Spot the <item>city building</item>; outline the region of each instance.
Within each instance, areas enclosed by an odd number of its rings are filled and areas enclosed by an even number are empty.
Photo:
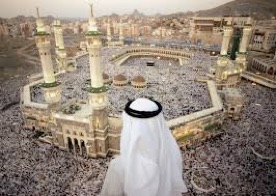
[[[276,61],[275,56],[273,59],[264,57],[255,57],[257,58],[253,58],[251,62],[249,64],[250,67],[248,68],[251,69],[254,73],[254,71],[266,77],[268,77],[272,79],[275,79],[276,75]]]
[[[112,37],[111,30],[111,26],[109,18],[108,17],[107,27],[106,25],[107,31],[106,37],[107,41],[107,46],[110,47],[114,47],[123,46],[124,44],[123,27],[121,23],[119,25],[119,36],[117,40],[114,35]]]
[[[253,29],[253,30],[250,43],[250,49],[255,51],[266,52],[266,53],[274,51],[276,47],[276,21],[274,17],[273,19],[269,20],[262,21],[258,21]]]
[[[7,25],[3,23],[1,23],[0,26],[0,35],[5,35],[5,36],[9,35],[9,29]]]
[[[24,38],[27,38],[32,36],[33,28],[31,23],[29,22],[24,22],[26,23],[21,23],[20,25],[20,29],[21,33]]]

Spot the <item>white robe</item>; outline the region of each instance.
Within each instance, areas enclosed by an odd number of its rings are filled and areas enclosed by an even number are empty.
[[[123,111],[123,129],[121,135],[120,147],[121,151],[120,155],[111,161],[102,190],[101,196],[156,196],[176,196],[181,195],[182,192],[188,192],[182,177],[182,160],[179,148],[176,142],[166,124],[162,113],[154,117],[145,119],[132,117]],[[131,109],[142,111],[154,111],[158,109],[157,105],[153,102],[147,99],[140,98],[134,101],[130,106]]]

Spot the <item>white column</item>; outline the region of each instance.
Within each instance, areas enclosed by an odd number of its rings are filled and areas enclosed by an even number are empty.
[[[53,23],[54,28],[54,32],[55,44],[56,48],[60,47],[58,45],[57,32],[57,24],[58,24],[57,20],[54,20],[54,25]]]
[[[111,34],[110,25],[110,21],[108,18],[107,31],[107,38],[108,42],[111,42]]]
[[[249,39],[251,32],[252,29],[251,26],[244,26],[243,30],[243,34],[242,39],[240,44],[239,53],[246,53]]]
[[[224,29],[223,39],[222,43],[221,50],[220,54],[223,55],[227,55],[228,47],[229,47],[230,39],[232,35],[233,31],[232,26],[225,26]]]
[[[89,54],[90,70],[91,82],[91,86],[94,88],[99,88],[103,86],[103,78],[102,74],[103,72],[101,64],[100,48],[93,48],[89,47],[88,50]]]
[[[52,65],[52,61],[50,49],[50,42],[49,45],[46,43],[38,43],[37,45],[39,52],[44,77],[45,83],[51,83],[55,82],[54,70]]]
[[[63,31],[61,27],[58,27],[57,32],[57,37],[58,45],[59,49],[64,49],[64,44],[63,35]]]
[[[103,81],[103,75],[102,77],[103,71],[101,65],[101,58],[100,53],[102,45],[100,37],[101,33],[98,30],[95,19],[93,15],[93,5],[90,5],[90,11],[89,24],[88,31],[86,35],[87,43],[87,47],[89,55],[90,71],[91,83],[91,87],[94,88],[99,88],[104,86]]]

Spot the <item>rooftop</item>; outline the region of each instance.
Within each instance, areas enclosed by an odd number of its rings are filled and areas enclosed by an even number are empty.
[[[88,118],[92,115],[92,108],[87,102],[87,101],[82,100],[78,100],[74,99],[76,100],[71,100],[62,105],[61,109],[55,113],[55,117],[61,119],[70,120],[74,120],[78,121],[87,122]]]
[[[114,79],[114,80],[119,81],[123,81],[127,80],[126,76],[123,75],[123,74],[119,74],[115,76]]]

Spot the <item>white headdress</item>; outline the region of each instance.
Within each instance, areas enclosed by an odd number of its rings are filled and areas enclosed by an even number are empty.
[[[166,124],[162,112],[162,106],[157,102],[142,98],[140,98],[132,102],[130,102],[123,113],[123,129],[121,134],[120,149],[121,155],[113,160],[110,164],[102,191],[102,195],[106,196],[121,195],[134,196],[138,195],[149,196],[168,196],[181,195],[182,192],[186,192],[187,190],[182,178],[182,160],[179,148],[176,142]]]

